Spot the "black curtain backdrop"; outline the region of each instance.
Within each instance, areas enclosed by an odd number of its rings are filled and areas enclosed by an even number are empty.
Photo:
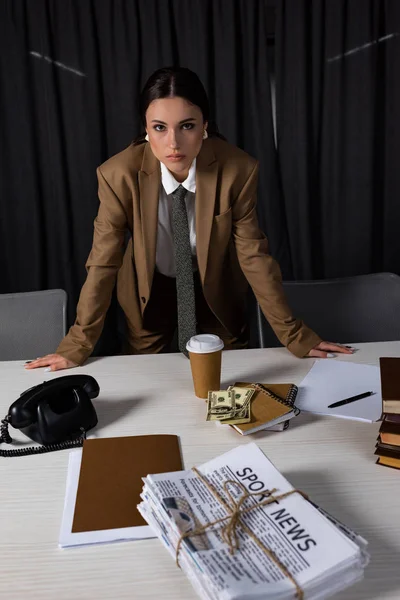
[[[209,94],[213,115],[226,138],[260,160],[259,213],[261,227],[269,236],[271,251],[280,263],[285,276],[291,274],[284,215],[279,195],[267,59],[267,15],[269,2],[253,0],[2,0],[0,7],[0,204],[1,208],[0,239],[1,272],[0,293],[17,292],[61,287],[67,291],[69,300],[69,324],[73,321],[79,292],[85,277],[84,264],[91,248],[93,220],[98,209],[96,167],[109,157],[123,149],[141,130],[138,113],[138,94],[147,77],[158,67],[177,64],[191,68],[200,76]],[[111,333],[115,325],[108,316],[107,323]]]
[[[400,273],[400,167],[400,2],[396,0],[278,0],[276,51],[278,152],[293,269],[296,280],[354,275],[384,270]]]

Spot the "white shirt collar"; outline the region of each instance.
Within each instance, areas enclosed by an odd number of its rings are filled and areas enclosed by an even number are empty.
[[[176,181],[172,174],[164,164],[160,161],[161,167],[161,181],[167,195],[171,194],[181,185],[187,190],[193,193],[197,192],[196,191],[196,157],[192,163],[190,167],[188,175],[184,182],[180,183]]]

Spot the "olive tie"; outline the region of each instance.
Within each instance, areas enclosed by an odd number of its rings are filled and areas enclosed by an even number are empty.
[[[176,272],[177,301],[178,317],[178,341],[180,351],[187,356],[186,344],[190,338],[196,334],[196,320],[195,295],[192,259],[188,220],[185,199],[187,191],[181,184],[172,194],[173,199],[172,216],[172,221],[174,241]]]

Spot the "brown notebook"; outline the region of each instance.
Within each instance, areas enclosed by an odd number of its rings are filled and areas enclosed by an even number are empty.
[[[272,393],[268,394],[256,390],[251,400],[251,422],[231,426],[244,436],[271,427],[288,420],[297,415],[300,411],[294,404],[298,389],[296,385],[289,383],[283,384],[261,384]],[[251,388],[252,384],[248,382],[235,382],[234,386]]]
[[[380,441],[385,444],[389,444],[400,447],[400,434],[396,434],[387,432],[381,432],[379,436]]]
[[[393,415],[384,414],[382,422],[379,431],[385,433],[399,434],[400,436],[400,422],[394,421],[391,420],[391,419]],[[400,416],[400,415],[394,415],[396,416]]]
[[[384,422],[386,422],[392,424],[397,424],[399,427],[400,425],[400,414],[396,414],[386,413],[384,415]]]
[[[137,510],[143,486],[142,477],[152,474],[183,470],[178,437],[174,435],[146,435],[138,436],[93,439],[85,440],[83,447],[82,458],[72,529],[72,533],[137,526],[147,525]]]
[[[396,448],[395,452],[394,450],[385,448],[381,445],[376,445],[376,449],[374,453],[375,455],[396,459],[400,459],[400,453]]]
[[[380,436],[379,436],[382,443],[387,444],[391,444],[395,445],[400,446],[400,423],[390,421],[385,414],[379,430]]]
[[[381,382],[383,413],[400,414],[400,357],[380,357],[380,370]]]
[[[400,458],[400,446],[386,443],[383,442],[379,435],[376,445],[376,453],[380,455],[385,453],[385,451],[389,451],[394,454],[392,455],[398,454],[398,458]]]
[[[396,458],[392,458],[384,456],[379,456],[376,462],[381,465],[390,467],[398,469],[400,469],[400,459]]]

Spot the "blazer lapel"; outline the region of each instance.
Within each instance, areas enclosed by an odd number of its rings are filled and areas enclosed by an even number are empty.
[[[143,156],[142,167],[139,173],[139,189],[140,201],[141,221],[143,245],[146,267],[148,290],[147,294],[150,295],[154,271],[156,255],[159,193],[160,189],[161,175],[159,162],[151,151],[149,144],[146,145]]]
[[[204,283],[207,265],[210,238],[214,215],[217,182],[218,170],[218,166],[212,146],[212,140],[207,140],[202,146],[196,162],[196,198],[195,202],[196,224],[196,240],[198,267],[202,282]]]

